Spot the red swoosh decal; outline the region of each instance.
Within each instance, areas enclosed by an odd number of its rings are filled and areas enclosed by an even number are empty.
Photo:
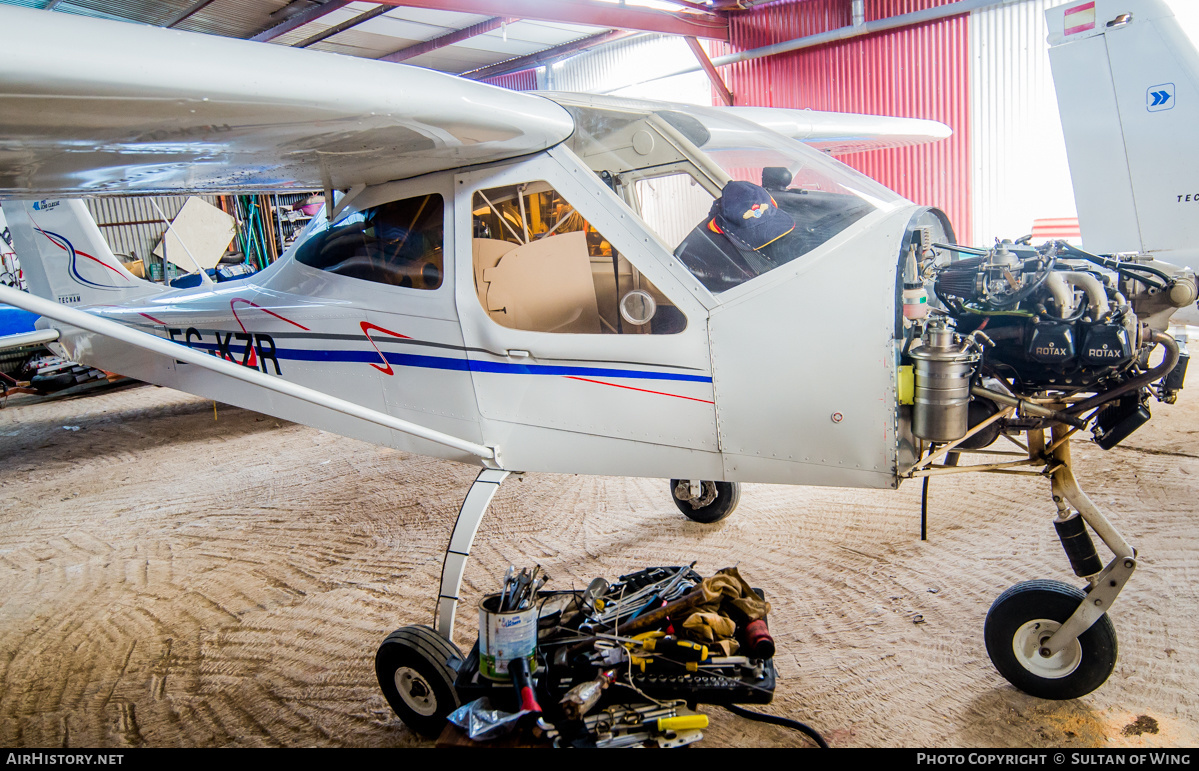
[[[387,362],[382,352],[375,343],[370,334],[370,330],[376,330],[395,337],[405,339],[412,339],[411,337],[376,325],[369,322],[364,321],[359,323],[364,335],[379,354],[385,366],[379,366],[378,364],[370,363],[371,366],[388,375],[394,375],[394,371],[389,362]]]
[[[85,257],[116,273],[127,281],[131,278],[127,273],[118,269],[87,253],[75,249],[75,254]],[[39,228],[38,231],[44,235],[53,244],[64,251],[68,251],[66,247],[56,241]]]
[[[250,301],[240,298],[233,298],[230,302],[231,311],[242,330],[243,334],[249,334],[237,314],[235,304],[240,302],[253,307],[295,326],[305,331],[310,331],[308,328],[281,315]],[[252,341],[246,344],[251,349],[246,364],[247,366],[256,367],[258,366],[257,358]]]
[[[230,302],[231,309],[237,321],[242,327],[243,333],[247,332],[237,315],[236,308],[233,306],[238,302],[251,306],[279,319],[295,326],[304,331],[311,331],[309,328],[302,325],[253,302],[240,298],[233,298]]]

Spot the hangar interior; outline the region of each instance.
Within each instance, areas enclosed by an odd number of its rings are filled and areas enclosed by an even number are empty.
[[[263,170],[304,155],[303,136],[241,163],[248,184],[189,183],[182,152],[219,158],[226,124],[105,142],[100,132],[45,147],[29,127],[57,119],[37,98],[62,87],[0,62],[1,284],[38,295],[48,279],[55,310],[0,309],[0,532],[0,742],[9,747],[429,747],[471,743],[446,715],[482,695],[513,715],[500,742],[518,746],[715,746],[1140,749],[1199,745],[1199,595],[1187,579],[1196,573],[1199,402],[1184,385],[1188,336],[1199,330],[1196,219],[1171,186],[1199,165],[1186,147],[1149,220],[1138,170],[1137,120],[1182,118],[1199,82],[1199,8],[1174,0],[1096,0],[387,0],[0,0],[1,37],[92,19],[178,33],[180,54],[215,37],[270,53],[220,61],[263,134],[278,104],[352,137],[293,181]],[[1073,35],[1120,35],[1165,9],[1178,19],[1181,75],[1136,82],[1137,117],[1087,120],[1125,130],[1136,247],[1093,213],[1111,178],[1086,174],[1066,137],[1077,126],[1050,53]],[[337,182],[339,157],[360,156],[375,136],[349,126],[392,119],[431,147],[421,171]],[[356,117],[317,115],[354,71],[398,104],[410,78],[421,100]],[[143,172],[37,187],[71,153],[128,157],[136,146]],[[914,119],[901,126],[798,128],[806,114]],[[512,654],[502,628],[534,616],[534,653]],[[104,326],[86,327],[81,312],[133,330],[124,356]],[[439,92],[469,108],[439,126]],[[50,274],[62,251],[79,297]],[[104,302],[107,273],[138,279]],[[71,214],[95,240],[50,227]],[[742,184],[737,220],[720,208]],[[737,108],[775,108],[779,124]],[[189,380],[211,358],[224,367]]]

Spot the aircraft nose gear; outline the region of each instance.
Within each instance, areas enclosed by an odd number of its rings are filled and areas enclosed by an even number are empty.
[[[727,482],[671,479],[670,484],[673,499],[677,508],[688,518],[694,521],[707,524],[714,523],[728,517],[734,510],[739,502],[740,492],[740,484]]]
[[[1106,614],[1061,650],[1048,656],[1044,656],[1046,643],[1079,606],[1087,600],[1087,594],[1067,584],[1053,581],[1037,580],[1017,584],[1000,595],[988,613],[984,629],[987,652],[996,668],[1012,685],[1024,692],[1040,698],[1059,700],[1075,698],[1088,694],[1104,683],[1115,667],[1118,647],[1115,629]]]
[[[995,667],[1013,686],[1031,695],[1048,699],[1080,698],[1103,684],[1115,668],[1118,646],[1115,630],[1107,614],[1137,566],[1136,552],[1079,486],[1073,473],[1069,439],[1076,430],[1060,422],[1051,423],[1049,446],[1042,428],[1027,430],[1027,446],[1020,445],[1028,460],[970,466],[948,463],[934,466],[933,461],[950,452],[969,453],[959,447],[989,421],[1001,419],[1016,408],[1008,405],[968,431],[966,436],[931,452],[911,468],[909,476],[917,477],[974,470],[1007,473],[1024,473],[1051,480],[1051,494],[1057,510],[1055,526],[1075,573],[1089,582],[1085,591],[1060,582],[1039,580],[1017,584],[1000,595],[988,613],[984,629],[986,648]],[[1115,556],[1105,567],[1099,560],[1086,528],[1094,532]],[[1015,466],[1045,466],[1041,472],[1018,472]]]

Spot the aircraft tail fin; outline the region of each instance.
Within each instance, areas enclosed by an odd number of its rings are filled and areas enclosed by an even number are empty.
[[[1199,147],[1194,143],[1195,126],[1199,124],[1199,55],[1163,0],[1078,0],[1046,10],[1051,62],[1084,246],[1094,253],[1140,252],[1183,266],[1199,257]]]
[[[33,294],[70,306],[114,304],[139,296],[162,291],[162,287],[134,276],[115,258],[82,200],[11,201],[4,204],[4,211],[29,289]]]

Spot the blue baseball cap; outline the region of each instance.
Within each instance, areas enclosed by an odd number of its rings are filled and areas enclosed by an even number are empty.
[[[756,251],[776,241],[794,230],[795,222],[787,213],[780,210],[770,193],[758,185],[743,181],[731,181],[724,187],[721,197],[714,202],[710,212],[709,229],[727,236],[737,245],[748,250]]]

